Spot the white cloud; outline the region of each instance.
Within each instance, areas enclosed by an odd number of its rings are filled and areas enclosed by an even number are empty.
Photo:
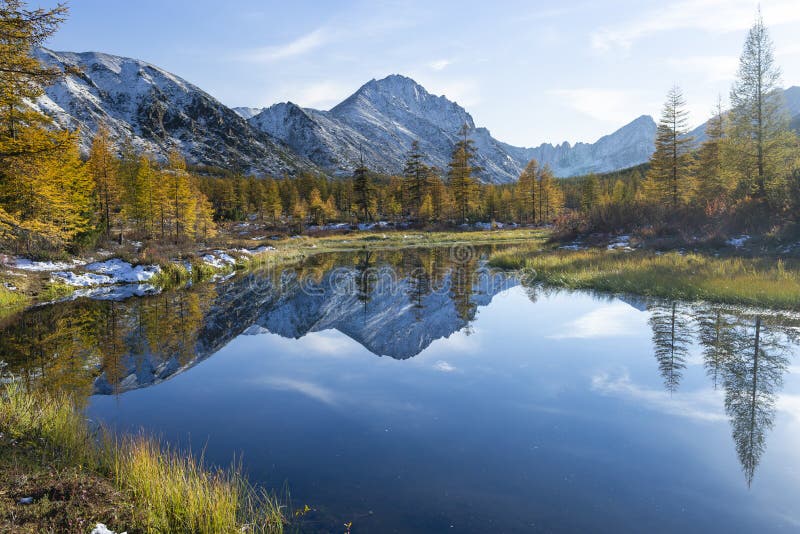
[[[713,33],[722,33],[747,29],[753,24],[756,12],[756,4],[751,0],[681,0],[672,2],[658,9],[652,10],[636,20],[629,20],[616,27],[603,28],[592,35],[591,42],[594,49],[600,51],[607,51],[617,48],[629,48],[635,41],[656,33],[678,30],[697,30]],[[776,26],[800,21],[800,12],[796,0],[775,0],[763,6],[763,14],[766,25]]]
[[[789,394],[782,394],[777,397],[775,405],[777,410],[786,414],[793,418],[796,422],[800,422],[800,396]]]
[[[481,101],[481,97],[479,88],[479,84],[472,80],[463,79],[461,80],[444,80],[438,83],[434,82],[430,83],[430,86],[423,84],[428,90],[435,94],[445,95],[448,99],[456,102],[463,107],[467,108],[478,105]]]
[[[434,369],[444,372],[452,372],[456,370],[456,368],[446,361],[440,360],[439,362],[438,360],[434,366]]]
[[[642,105],[642,94],[637,91],[595,88],[579,88],[577,89],[563,89],[553,90],[548,93],[562,99],[569,106],[581,113],[598,120],[619,125],[625,124],[652,106]]]
[[[254,381],[269,388],[282,391],[291,391],[321,402],[327,404],[332,405],[337,403],[337,396],[333,391],[324,387],[311,382],[282,377],[270,377]]]
[[[640,331],[643,323],[646,319],[646,315],[622,302],[616,302],[596,309],[564,325],[560,332],[548,336],[553,339],[622,337],[634,335]]]
[[[293,92],[292,100],[304,107],[324,108],[339,103],[351,93],[354,91],[353,87],[336,81],[321,81],[298,89]]]
[[[248,52],[242,55],[241,59],[252,62],[267,63],[302,55],[317,49],[328,42],[330,38],[329,32],[322,28],[319,28],[285,44],[259,48]]]
[[[775,52],[779,58],[785,57],[786,58],[793,58],[800,55],[800,43],[796,43],[788,46],[782,46],[777,48]]]
[[[452,61],[447,59],[438,59],[440,60],[435,60],[428,63],[429,68],[435,71],[440,71],[444,69],[452,63]]]
[[[706,421],[724,421],[726,417],[722,409],[723,401],[721,391],[709,390],[705,391],[683,392],[678,395],[672,396],[662,389],[651,389],[639,386],[632,382],[628,373],[624,372],[620,377],[612,378],[606,373],[601,373],[592,377],[592,389],[602,394],[631,400],[650,409],[671,415]]]
[[[689,57],[673,58],[668,60],[669,65],[675,68],[680,72],[685,71],[702,76],[708,82],[730,81],[735,78],[738,67],[739,59],[735,56],[693,56]]]

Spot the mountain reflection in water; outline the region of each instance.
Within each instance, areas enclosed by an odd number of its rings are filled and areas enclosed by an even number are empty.
[[[393,251],[322,254],[284,270],[242,273],[223,282],[121,301],[82,299],[28,310],[0,324],[0,354],[6,373],[37,387],[68,390],[85,399],[92,395],[117,395],[156,384],[188,370],[241,335],[273,334],[297,340],[314,331],[337,330],[374,354],[404,360],[420,354],[434,342],[460,331],[469,333],[479,308],[489,305],[494,296],[520,284],[514,276],[491,271],[484,266],[487,249],[479,248],[454,255],[452,249],[409,249]],[[593,295],[597,299],[623,303],[647,312],[655,364],[667,394],[679,396],[685,373],[693,358],[701,358],[709,382],[722,396],[725,413],[747,486],[751,485],[775,420],[776,402],[799,342],[800,318],[795,314],[711,304]],[[537,299],[561,293],[535,285],[522,287],[531,303],[524,313],[536,314]],[[601,391],[619,390],[620,385],[601,378],[594,385]]]

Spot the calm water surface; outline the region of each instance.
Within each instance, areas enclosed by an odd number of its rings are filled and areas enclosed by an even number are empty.
[[[800,379],[798,372],[800,317],[770,311],[555,291],[520,285],[516,279],[483,270],[480,250],[433,250],[325,255],[291,270],[240,275],[215,285],[123,301],[87,300],[35,309],[8,321],[0,331],[0,356],[16,375],[47,388],[67,388],[88,395],[87,415],[120,430],[150,432],[204,454],[209,462],[224,465],[240,454],[251,480],[271,488],[289,487],[294,505],[315,508],[300,527],[305,531],[341,532],[350,520],[355,532],[797,532],[800,528]]]

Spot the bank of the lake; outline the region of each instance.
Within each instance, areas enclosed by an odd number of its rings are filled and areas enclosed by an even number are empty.
[[[304,259],[319,253],[358,250],[374,250],[422,247],[466,245],[471,246],[491,244],[541,244],[549,237],[549,231],[537,228],[460,231],[436,231],[392,230],[301,235],[275,240],[266,239],[258,241],[223,237],[203,248],[143,247],[136,251],[125,249],[112,252],[106,259],[119,258],[132,265],[157,266],[160,272],[147,282],[155,288],[173,287],[190,282],[202,282],[216,275],[268,266],[275,267]],[[45,270],[21,270],[7,264],[0,274],[0,317],[11,315],[28,306],[46,303],[70,297],[80,287],[68,285]],[[227,262],[205,261],[207,254],[214,255],[215,251],[231,259]],[[81,266],[77,265],[75,270],[80,274]]]
[[[0,394],[0,478],[4,489],[0,495],[0,530],[7,532],[89,532],[100,522],[116,532],[163,532],[222,533],[245,532],[271,533],[283,531],[285,507],[270,494],[252,489],[236,465],[228,469],[207,469],[195,456],[183,454],[144,435],[116,437],[99,428],[92,428],[72,398],[65,393],[55,394],[29,390],[19,383],[4,385]]]
[[[115,531],[142,532],[280,532],[288,522],[302,520],[303,510],[293,511],[270,495],[250,488],[240,469],[207,470],[200,459],[181,456],[177,451],[146,436],[101,439],[97,429],[90,429],[81,409],[69,396],[36,392],[14,385],[4,387],[0,395],[0,479],[9,490],[0,497],[0,530],[26,532],[91,530],[95,523],[104,523]],[[537,229],[512,230],[460,232],[397,232],[338,234],[316,237],[300,237],[271,242],[269,250],[253,254],[237,254],[235,263],[215,266],[202,261],[203,251],[192,252],[191,257],[159,262],[160,273],[147,281],[155,286],[176,289],[212,279],[215,275],[267,268],[280,268],[321,253],[454,246],[453,253],[470,256],[471,247],[489,244],[506,245],[544,243],[548,232]],[[4,316],[10,316],[27,307],[68,297],[76,289],[52,280],[47,272],[15,272],[10,275],[5,276],[14,283],[12,290],[0,284],[0,300]],[[231,242],[223,250],[243,250],[245,243]],[[148,257],[127,257],[127,261],[147,263]],[[27,497],[33,497],[31,505],[19,503]]]
[[[794,310],[800,309],[800,260],[794,258],[764,257],[716,256],[706,252],[656,251],[647,249],[623,250],[592,248],[584,250],[544,249],[538,245],[527,245],[498,251],[491,256],[489,264],[497,268],[527,271],[526,283],[540,283],[572,289],[584,289],[686,300],[703,300],[711,302],[758,306]]]

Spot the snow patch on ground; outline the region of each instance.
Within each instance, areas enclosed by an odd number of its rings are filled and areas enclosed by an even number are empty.
[[[630,235],[622,235],[617,237],[612,241],[611,241],[607,247],[608,250],[614,250],[618,249],[627,250],[634,250],[630,245]]]
[[[202,258],[203,262],[217,269],[222,269],[236,264],[236,259],[221,250],[216,250],[212,253],[205,254]]]
[[[739,248],[743,247],[746,242],[752,237],[748,235],[742,235],[735,238],[728,239],[726,242],[727,245]]]
[[[84,261],[76,259],[69,262],[35,261],[25,258],[13,258],[9,266],[17,269],[35,272],[41,272],[60,271],[74,268],[85,264]]]
[[[390,226],[390,223],[386,221],[376,221],[378,222],[363,223],[359,223],[357,227],[359,231],[370,230],[377,228],[386,228]]]
[[[75,287],[89,287],[103,285],[114,284],[113,280],[110,276],[92,273],[81,273],[77,274],[71,271],[58,271],[51,274],[51,280],[63,283]]]
[[[95,527],[91,532],[91,534],[117,534],[114,532],[107,528],[105,524],[101,523],[97,523]],[[119,534],[127,534],[127,532],[122,532]]]
[[[310,232],[316,231],[331,230],[348,230],[352,228],[351,224],[347,223],[331,223],[333,224],[315,225],[309,226],[307,230]]]
[[[151,265],[147,266],[141,265],[134,266],[117,258],[106,260],[106,261],[93,263],[86,266],[86,270],[94,273],[98,273],[110,276],[114,281],[111,283],[135,283],[146,282],[150,280],[156,275],[161,272],[161,268],[157,265]]]
[[[255,255],[270,251],[277,250],[272,246],[268,246],[264,245],[266,246],[261,246],[254,249],[248,249],[242,248],[234,251],[240,253],[247,255]]]
[[[140,265],[134,266],[118,258],[92,263],[85,266],[86,272],[76,273],[72,271],[58,271],[52,273],[51,279],[61,282],[74,287],[91,287],[118,284],[136,284],[149,281],[157,274],[161,272],[160,266],[154,265],[146,266]]]
[[[515,228],[518,226],[514,223],[510,224],[505,224],[501,222],[495,222],[477,222],[474,224],[474,228],[483,230],[502,229],[507,227],[510,228]]]

